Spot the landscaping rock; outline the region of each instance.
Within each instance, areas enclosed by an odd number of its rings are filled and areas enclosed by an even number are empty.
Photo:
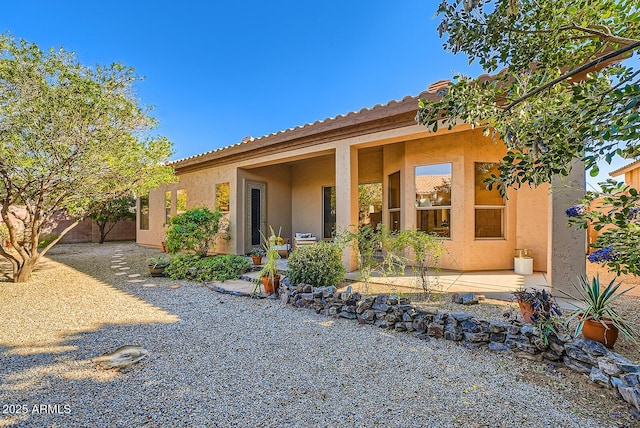
[[[416,307],[415,310],[420,314],[432,315],[436,315],[439,313],[439,309],[435,307]]]
[[[488,349],[491,351],[496,352],[500,352],[511,353],[512,351],[510,347],[502,343],[490,342],[488,345]]]
[[[567,355],[573,359],[589,364],[591,366],[597,366],[598,362],[595,358],[588,354],[581,348],[576,345],[571,344],[567,343],[564,348]]]
[[[443,337],[444,331],[444,330],[443,326],[437,323],[432,323],[428,326],[427,333],[428,335],[434,337],[439,338]]]
[[[568,356],[564,356],[563,361],[566,366],[575,371],[582,373],[591,373],[592,366],[587,363],[574,359]]]
[[[610,352],[602,343],[587,339],[576,339],[573,343],[594,359],[600,356],[608,355]]]
[[[592,367],[590,374],[590,380],[599,386],[604,387],[611,387],[610,377],[596,367]]]

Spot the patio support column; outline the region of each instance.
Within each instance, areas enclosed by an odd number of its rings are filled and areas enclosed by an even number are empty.
[[[335,159],[336,165],[336,230],[338,231],[350,229],[357,226],[358,222],[358,150],[347,145],[339,145],[336,149]],[[357,269],[356,256],[350,246],[344,249],[343,262],[348,271],[353,271]]]
[[[549,212],[548,263],[547,282],[554,289],[560,289],[567,292],[572,292],[571,284],[577,282],[577,276],[586,272],[586,236],[584,230],[578,230],[574,227],[568,227],[565,210],[574,205],[585,195],[585,171],[583,162],[573,161],[571,174],[566,177],[556,177],[552,180],[550,193]]]

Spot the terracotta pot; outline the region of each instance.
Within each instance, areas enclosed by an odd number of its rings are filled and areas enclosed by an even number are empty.
[[[252,260],[254,265],[260,265],[262,261],[262,256],[251,256]]]
[[[264,290],[266,294],[271,295],[275,293],[278,288],[279,285],[280,275],[275,275],[274,280],[273,282],[270,281],[268,277],[265,276],[261,278]]]
[[[603,344],[608,348],[613,348],[618,336],[619,330],[612,324],[610,319],[603,319],[607,327],[605,327],[600,321],[590,320],[585,320],[582,329],[582,333],[585,338],[599,342]]]
[[[519,307],[521,311],[523,318],[524,322],[532,324],[534,323],[531,317],[533,316],[534,312],[532,308],[531,307],[531,303],[528,302],[518,301]]]

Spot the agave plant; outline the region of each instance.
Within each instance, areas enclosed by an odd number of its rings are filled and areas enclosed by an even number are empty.
[[[561,292],[568,297],[585,303],[586,307],[575,310],[569,317],[567,321],[578,319],[578,323],[575,332],[575,336],[581,333],[585,320],[592,320],[597,321],[607,328],[607,322],[614,326],[627,337],[634,342],[636,342],[637,333],[633,328],[615,309],[614,302],[635,287],[631,287],[619,292],[618,291],[623,282],[616,283],[616,278],[612,279],[610,283],[601,291],[599,276],[593,277],[590,282],[588,277],[581,275],[579,278],[579,285],[573,284],[575,289],[578,291],[580,297]]]

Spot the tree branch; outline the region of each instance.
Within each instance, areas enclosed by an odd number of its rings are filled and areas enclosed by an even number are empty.
[[[533,90],[514,101],[503,109],[506,113],[510,109],[529,98],[563,81],[573,76],[590,69],[590,68],[594,67],[603,62],[616,57],[627,52],[640,48],[640,41],[636,41],[636,42],[611,52],[600,57],[551,81]]]

